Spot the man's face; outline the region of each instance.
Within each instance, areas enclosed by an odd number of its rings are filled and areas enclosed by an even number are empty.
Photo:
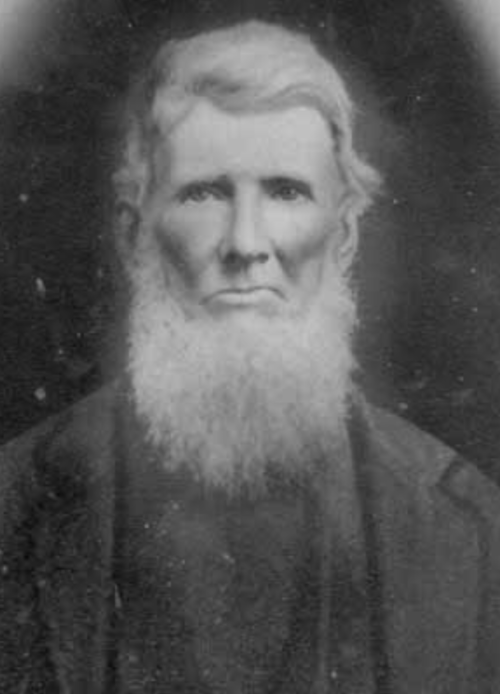
[[[198,480],[231,493],[248,484],[254,490],[265,490],[268,469],[293,477],[314,471],[316,463],[333,454],[341,440],[353,366],[350,338],[355,322],[355,307],[347,278],[336,258],[342,238],[339,210],[343,189],[336,169],[329,129],[320,114],[305,106],[266,114],[230,115],[201,102],[175,127],[156,152],[156,185],[143,211],[142,228],[130,277],[132,284],[128,365],[137,413],[147,428],[147,438],[161,453],[167,471],[186,466]]]
[[[153,232],[157,249],[161,255],[169,292],[189,317],[201,317],[254,319],[259,316],[305,316],[327,280],[340,238],[338,210],[343,188],[333,155],[331,136],[326,122],[318,112],[308,107],[294,107],[280,111],[255,114],[229,114],[201,101],[169,134],[156,156],[156,186],[146,211],[145,226]]]

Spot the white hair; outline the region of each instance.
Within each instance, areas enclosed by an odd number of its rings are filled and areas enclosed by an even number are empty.
[[[199,100],[204,99],[226,112],[253,112],[276,110],[299,105],[311,106],[319,111],[329,124],[332,135],[332,148],[346,187],[346,202],[342,221],[351,233],[356,234],[358,217],[368,208],[379,182],[378,173],[356,153],[353,144],[353,110],[351,101],[341,77],[332,64],[325,59],[307,36],[278,26],[254,20],[224,28],[198,34],[191,38],[164,42],[130,92],[124,125],[124,137],[120,164],[114,178],[118,203],[124,204],[140,217],[140,210],[154,184],[154,154],[158,140],[167,136],[169,130],[190,111]],[[160,103],[162,119],[160,128],[159,115]]]

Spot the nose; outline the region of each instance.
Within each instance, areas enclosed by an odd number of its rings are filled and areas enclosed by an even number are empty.
[[[258,197],[250,190],[243,193],[236,193],[232,201],[230,218],[219,248],[220,257],[225,266],[235,269],[239,269],[247,267],[255,263],[259,264],[266,263],[270,256],[271,250],[263,219]]]

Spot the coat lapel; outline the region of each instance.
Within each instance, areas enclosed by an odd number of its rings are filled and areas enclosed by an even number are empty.
[[[480,625],[480,598],[486,569],[484,559],[484,526],[479,518],[477,501],[469,494],[459,494],[454,480],[466,464],[454,458],[453,453],[419,431],[392,416],[364,408],[365,426],[357,431],[357,455],[365,460],[361,464],[361,493],[368,501],[367,511],[373,531],[372,541],[375,545],[380,583],[379,604],[374,607],[379,612],[385,638],[386,680],[391,692],[410,694],[456,694],[478,692],[478,633]]]
[[[109,393],[100,391],[98,395],[83,402],[60,427],[60,432],[45,447],[38,457],[38,474],[44,490],[42,509],[42,530],[38,547],[42,567],[38,584],[42,617],[48,630],[50,655],[62,694],[98,693],[108,691],[106,684],[111,606],[113,595],[112,577],[114,484],[112,408],[103,400]]]

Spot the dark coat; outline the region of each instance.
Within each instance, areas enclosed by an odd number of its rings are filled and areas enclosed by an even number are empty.
[[[374,683],[355,691],[400,694],[498,694],[500,690],[500,492],[494,484],[449,449],[396,416],[369,406],[361,398],[353,411],[350,426],[352,452],[359,473],[366,537],[370,550],[367,567],[373,610],[370,627],[374,641]],[[117,494],[116,391],[107,387],[4,447],[0,452],[0,692],[5,693],[109,694],[114,689],[108,663],[116,656],[113,639],[118,598],[114,578]]]

